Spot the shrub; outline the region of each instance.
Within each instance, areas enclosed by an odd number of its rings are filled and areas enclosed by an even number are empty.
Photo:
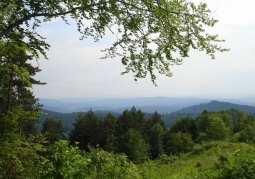
[[[231,178],[232,179],[242,179],[240,178],[247,179],[254,179],[255,177],[255,155],[253,154],[241,154],[237,153],[234,157],[228,158],[224,157],[220,157],[220,163],[217,168],[220,170],[218,178],[227,179]]]

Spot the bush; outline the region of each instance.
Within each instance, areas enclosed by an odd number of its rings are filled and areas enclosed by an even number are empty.
[[[54,178],[63,179],[89,179],[93,178],[116,179],[122,179],[137,178],[138,173],[137,169],[135,165],[127,161],[126,156],[108,153],[98,148],[90,148],[89,147],[90,151],[86,153],[80,150],[76,147],[68,146],[68,141],[59,141],[52,145],[47,148],[47,152],[45,157],[47,160],[44,165],[44,173],[42,178],[49,179],[56,179]]]
[[[232,179],[242,179],[240,178],[247,179],[254,179],[255,177],[255,155],[253,154],[241,154],[237,153],[234,157],[228,158],[224,157],[220,157],[220,163],[217,168],[220,170],[218,178],[227,179],[231,178]]]

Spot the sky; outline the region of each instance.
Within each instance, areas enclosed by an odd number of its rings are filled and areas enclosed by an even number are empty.
[[[54,19],[53,21],[42,24],[38,31],[52,47],[47,52],[48,60],[41,58],[38,62],[42,71],[37,74],[35,78],[48,84],[44,86],[33,86],[33,92],[37,98],[51,98],[96,97],[112,98],[147,97],[159,96],[174,97],[204,97],[227,98],[237,98],[251,96],[255,96],[255,83],[254,79],[255,75],[255,4],[255,0],[203,0],[212,11],[212,17],[220,21],[212,28],[207,30],[212,34],[218,34],[220,38],[224,39],[227,41],[219,44],[223,47],[230,48],[229,52],[220,53],[215,53],[216,59],[213,60],[203,52],[192,50],[189,57],[184,59],[182,65],[174,66],[170,68],[173,74],[172,78],[161,75],[157,75],[157,87],[153,85],[149,76],[145,79],[138,79],[138,81],[134,81],[133,74],[119,75],[125,68],[121,63],[120,58],[108,59],[99,59],[105,54],[100,51],[112,44],[114,37],[108,32],[105,37],[96,43],[90,38],[80,41],[76,25],[71,21],[69,26],[59,19]],[[190,0],[196,3],[201,2],[197,0]]]

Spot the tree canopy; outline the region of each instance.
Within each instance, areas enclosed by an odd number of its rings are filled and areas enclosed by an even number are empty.
[[[170,69],[170,65],[181,64],[183,58],[189,56],[189,52],[191,48],[204,51],[213,58],[216,51],[226,51],[227,49],[219,47],[216,43],[224,41],[218,38],[218,35],[210,35],[205,32],[205,26],[214,26],[217,21],[211,17],[211,12],[205,3],[196,4],[182,0],[146,0],[144,1],[130,0],[58,0],[54,1],[50,0],[39,1],[25,0],[14,0],[10,1],[0,1],[0,44],[2,47],[7,44],[14,44],[20,48],[24,48],[38,58],[41,53],[47,58],[45,51],[50,47],[41,35],[37,33],[37,28],[44,22],[50,21],[55,18],[62,18],[67,24],[70,19],[75,20],[82,39],[92,36],[96,42],[105,35],[106,31],[109,30],[116,35],[116,41],[108,48],[104,50],[106,55],[101,58],[112,58],[117,56],[121,56],[121,61],[126,68],[122,74],[130,72],[134,73],[134,78],[144,78],[149,74],[154,85],[156,79],[155,72],[168,76],[172,76]],[[3,53],[4,48],[0,48],[0,54]],[[90,25],[85,25],[88,21]]]

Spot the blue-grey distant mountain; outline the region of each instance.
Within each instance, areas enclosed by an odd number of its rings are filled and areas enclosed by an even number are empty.
[[[199,113],[204,110],[205,107],[208,110],[215,110],[228,109],[233,107],[236,108],[242,108],[246,108],[244,105],[255,106],[255,98],[251,97],[250,98],[234,99],[216,99],[218,101],[225,101],[225,103],[217,104],[216,105],[216,101],[207,105],[202,106],[215,99],[190,98],[184,98],[162,97],[142,97],[138,98],[124,98],[126,99],[116,98],[74,98],[52,99],[40,99],[40,103],[44,105],[43,109],[64,113],[79,112],[86,112],[91,109],[95,111],[97,110],[110,111],[121,113],[124,109],[130,109],[133,105],[138,109],[140,109],[144,112],[152,113],[156,111],[162,114],[169,113],[180,110],[185,108],[185,112]],[[195,105],[197,105],[193,108],[186,108]],[[233,104],[238,104],[241,105],[237,107]]]
[[[206,103],[201,103],[197,105],[193,105],[174,112],[167,112],[167,115],[166,113],[161,115],[161,116],[165,123],[167,127],[169,127],[174,124],[176,120],[182,117],[187,116],[194,118],[198,116],[205,110],[211,111],[228,110],[232,108],[235,108],[251,114],[255,115],[255,107],[253,106],[235,104],[227,102],[213,101]],[[69,113],[65,112],[66,113],[46,110],[42,110],[48,114],[46,115],[41,115],[40,118],[42,123],[47,117],[50,117],[56,119],[62,119],[64,130],[67,134],[71,131],[73,127],[72,125],[80,112],[82,112],[83,111]],[[110,112],[116,116],[116,117],[120,115],[125,109],[129,109],[132,107],[127,107],[129,108],[121,108],[113,110],[95,110],[93,109],[95,113],[95,115],[102,119],[103,119],[105,115],[109,112]],[[136,109],[140,109],[145,113],[145,118],[147,118],[151,116],[154,111],[160,112],[156,109],[161,107],[163,106],[156,106],[155,108],[152,106],[144,106],[145,109],[147,107],[148,111],[149,110],[153,112],[149,113],[142,109],[144,107],[137,107],[135,104]],[[57,105],[61,105],[62,102],[59,103],[53,100],[54,101],[48,101],[52,104]],[[41,124],[37,125],[40,131]],[[166,109],[162,108],[160,109],[168,110],[167,106]],[[55,107],[53,108],[57,109],[60,107]],[[64,102],[63,106],[66,105]],[[89,109],[85,111],[86,113]]]
[[[76,98],[68,99],[40,99],[40,103],[44,105],[43,109],[59,112],[65,113],[76,112],[86,112],[90,109],[95,111],[97,110],[112,111],[120,113],[126,109],[130,109],[133,105],[138,109],[140,109],[145,112],[152,113],[156,111],[160,113],[170,113],[177,110],[196,104],[203,102],[207,102],[210,100],[195,98],[182,98],[160,97],[143,97],[141,98],[137,98],[115,99],[100,99],[86,98],[84,99],[80,98],[74,99]]]
[[[178,110],[174,113],[197,113],[199,114],[202,113],[204,110],[211,111],[228,110],[232,108],[234,108],[243,111],[247,113],[255,114],[255,107],[253,106],[243,105],[230,103],[228,102],[212,101],[208,103],[203,103],[196,105],[195,105],[181,109],[182,110]]]
[[[61,119],[63,124],[63,131],[68,135],[69,132],[73,129],[73,125],[72,125],[75,121],[75,119],[77,119],[80,112],[65,113],[61,113],[59,112],[47,110],[44,109],[40,111],[45,112],[39,116],[40,118],[40,123],[38,123],[37,127],[40,132],[42,126],[40,125],[44,122],[46,118],[52,118],[56,120]],[[103,119],[110,111],[94,111],[94,114],[101,119]],[[111,111],[112,114],[116,117],[118,117],[120,114]],[[84,112],[83,114],[85,114]]]

